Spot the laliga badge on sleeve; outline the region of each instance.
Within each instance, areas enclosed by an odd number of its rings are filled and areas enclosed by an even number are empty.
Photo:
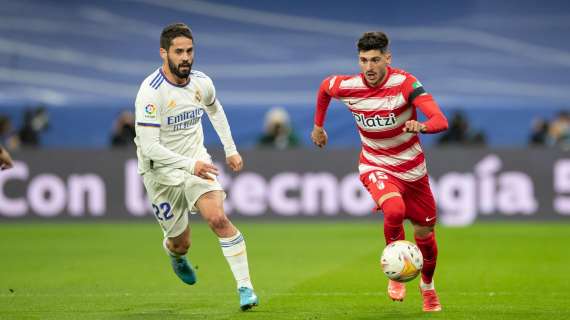
[[[157,107],[153,104],[147,104],[144,109],[144,117],[147,119],[156,119],[157,109]]]

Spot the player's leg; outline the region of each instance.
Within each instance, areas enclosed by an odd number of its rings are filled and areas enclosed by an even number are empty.
[[[384,214],[384,233],[386,245],[398,240],[405,240],[405,233],[403,225],[406,210],[406,206],[400,193],[396,192],[386,194],[386,199],[379,199],[378,205]]]
[[[168,237],[164,238],[163,245],[168,254],[180,256],[186,255],[190,247],[190,228],[189,225],[183,233],[177,236],[173,237]]]
[[[176,275],[184,282],[191,285],[196,283],[197,278],[194,270],[190,262],[187,258],[186,255],[190,246],[190,228],[188,227],[180,235],[173,237],[165,237],[163,244],[165,251],[171,259],[171,265]]]
[[[392,242],[405,239],[405,235],[403,225],[403,221],[405,213],[405,205],[402,198],[399,193],[394,192],[386,194],[388,198],[379,200],[378,204],[384,213],[384,233],[386,244],[387,245]],[[393,280],[389,280],[388,287],[388,296],[394,301],[403,301],[406,295],[406,288],[404,283],[398,282]]]
[[[402,197],[402,187],[400,182],[396,179],[380,171],[374,171],[361,176],[361,180],[371,195],[377,206],[377,208],[381,209],[384,215],[384,232],[385,240],[387,245],[394,241],[405,239],[405,234],[403,226],[406,211],[406,207]]]
[[[426,226],[413,223],[414,229],[415,241],[423,255],[424,261],[420,282],[420,290],[422,294],[423,302],[423,310],[427,312],[441,311],[442,307],[435,289],[435,285],[433,280],[437,259],[438,250],[433,226]]]
[[[190,246],[190,231],[188,225],[187,205],[183,194],[182,186],[176,186],[164,185],[147,177],[143,177],[144,184],[153,208],[153,212],[163,231],[164,236],[163,247],[170,259],[172,267],[176,275],[184,282],[191,285],[196,282],[196,275],[190,263],[185,256]]]
[[[386,245],[394,241],[406,239],[403,226],[403,222],[405,214],[405,205],[403,201],[398,183],[394,178],[389,176],[382,172],[377,171],[361,176],[362,181],[376,203],[378,208],[381,209],[384,215],[384,234]],[[406,288],[404,283],[389,280],[387,289],[389,297],[394,301],[403,301],[406,294]]]
[[[241,233],[231,222],[224,213],[223,206],[223,191],[210,191],[201,195],[196,202],[196,206],[212,230],[218,236],[222,251],[228,263],[236,281],[240,298],[240,309],[246,310],[258,305],[258,298],[254,292],[250,277],[245,240]]]
[[[435,202],[429,186],[429,181],[427,176],[413,183],[413,186],[409,186],[406,200],[407,208],[406,217],[411,220],[414,228],[414,236],[416,243],[423,255],[423,265],[420,283],[420,288],[422,293],[424,305],[423,306],[424,311],[441,311],[441,305],[436,293],[433,278],[435,271],[437,260],[438,251],[434,228],[436,220],[436,211]]]
[[[436,266],[438,250],[433,226],[428,226],[420,225],[414,222],[412,222],[414,229],[414,235],[416,243],[422,253],[424,259],[421,277],[423,287],[426,289],[433,287],[433,278]]]

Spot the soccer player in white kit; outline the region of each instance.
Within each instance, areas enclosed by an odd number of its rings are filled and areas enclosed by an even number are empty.
[[[245,241],[241,233],[225,215],[223,208],[224,191],[216,178],[218,170],[212,163],[211,158],[203,144],[202,115],[207,114],[223,144],[228,166],[234,171],[242,170],[243,162],[232,138],[229,125],[221,104],[216,98],[215,89],[211,79],[202,72],[192,70],[194,55],[193,36],[189,27],[181,22],[164,27],[160,40],[160,55],[164,63],[142,82],[136,100],[136,138],[138,166],[156,217],[164,233],[163,246],[171,260],[172,267],[179,278],[190,286],[196,282],[196,275],[186,255],[190,245],[190,229],[188,225],[188,212],[199,212],[219,239],[222,251],[236,279],[241,309],[246,310],[258,305],[258,298],[254,293],[249,273]]]

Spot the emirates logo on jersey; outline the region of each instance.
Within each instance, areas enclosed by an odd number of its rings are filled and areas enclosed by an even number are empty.
[[[365,129],[368,128],[381,128],[395,125],[397,120],[396,116],[393,112],[384,117],[377,115],[373,117],[366,117],[362,114],[353,112],[353,115],[357,123],[360,127]]]
[[[204,112],[202,109],[197,109],[185,112],[178,114],[175,116],[171,116],[167,117],[167,124],[171,127],[173,131],[186,130],[191,128],[199,122],[200,122],[202,116]]]

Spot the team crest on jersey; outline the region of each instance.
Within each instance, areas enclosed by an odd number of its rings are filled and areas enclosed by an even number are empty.
[[[201,102],[202,98],[201,94],[199,90],[197,90],[194,99],[195,97],[195,100],[199,103]]]

